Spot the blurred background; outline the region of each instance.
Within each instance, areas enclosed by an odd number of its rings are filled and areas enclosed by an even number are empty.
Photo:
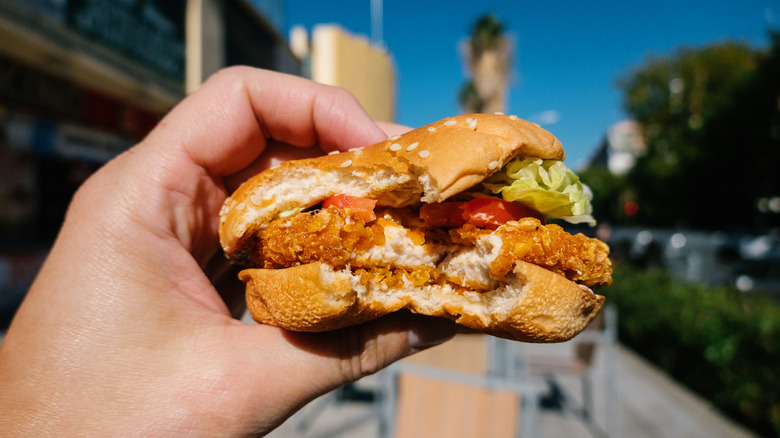
[[[598,6],[582,2],[447,1],[441,2],[362,0],[319,2],[297,0],[7,0],[0,3],[0,332],[5,329],[54,239],[74,190],[98,167],[142,138],[169,109],[221,67],[242,64],[303,76],[351,90],[372,117],[416,127],[461,112],[505,112],[533,121],[554,133],[566,147],[568,163],[593,190],[597,229],[570,229],[599,237],[611,244],[616,268],[614,285],[601,291],[613,308],[620,351],[647,362],[675,384],[706,401],[706,407],[750,435],[780,436],[780,85],[780,1],[601,2]]]

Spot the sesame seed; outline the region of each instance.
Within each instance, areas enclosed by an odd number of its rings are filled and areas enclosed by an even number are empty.
[[[401,145],[397,143],[394,143],[390,145],[389,148],[391,151],[399,151],[403,148],[402,147]]]
[[[516,120],[519,118],[515,115],[511,115],[508,117],[512,120]]]
[[[339,166],[343,168],[344,168],[348,167],[352,165],[352,160],[346,160]]]
[[[436,130],[436,128],[432,126],[427,128],[428,132],[435,132]]]
[[[457,122],[456,120],[452,119],[451,119],[447,121],[442,125],[447,126],[452,126],[456,124]]]
[[[239,211],[241,211],[246,208],[246,204],[243,202],[242,202],[236,206],[236,209]]]
[[[250,202],[254,205],[258,206],[262,205],[262,197],[257,194],[253,194],[250,198]]]
[[[419,142],[414,142],[406,147],[406,151],[409,152],[413,151],[415,149],[419,146]]]
[[[396,141],[396,140],[400,139],[401,136],[399,135],[394,135],[396,136],[389,137],[388,140],[392,141]]]
[[[493,161],[489,163],[488,167],[492,170],[492,169],[496,169],[498,167],[499,163],[498,161]]]
[[[329,151],[328,155],[336,155],[340,153],[340,151],[339,150],[335,150],[330,152]]]
[[[473,119],[468,122],[469,124],[469,128],[473,130],[476,130],[477,126],[477,122],[479,122],[475,119]]]
[[[430,154],[431,153],[427,150],[423,150],[419,152],[418,155],[421,158],[427,158]]]
[[[354,153],[355,156],[359,156],[362,155],[363,151],[363,149],[361,148],[357,148],[349,150]]]
[[[495,115],[504,115],[504,113],[502,112],[494,112]]]

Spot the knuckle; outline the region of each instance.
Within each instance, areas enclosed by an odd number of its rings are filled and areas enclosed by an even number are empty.
[[[380,336],[370,330],[366,330],[360,329],[343,331],[340,337],[341,376],[344,384],[354,382],[366,376],[376,373],[387,365],[388,361],[387,353],[381,345]]]

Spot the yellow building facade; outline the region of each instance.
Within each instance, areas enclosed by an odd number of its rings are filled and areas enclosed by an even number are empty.
[[[371,43],[365,36],[353,35],[337,25],[318,25],[312,30],[310,61],[309,65],[311,78],[318,82],[345,88],[353,94],[373,119],[384,121],[396,121],[396,70],[392,56],[384,47]]]

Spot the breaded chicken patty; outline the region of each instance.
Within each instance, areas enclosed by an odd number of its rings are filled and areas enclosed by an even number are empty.
[[[491,290],[511,272],[518,260],[540,266],[587,287],[600,287],[611,283],[611,268],[607,244],[581,234],[571,235],[555,224],[542,224],[538,219],[529,217],[509,222],[495,230],[480,229],[469,224],[444,232],[440,229],[426,229],[410,209],[400,213],[391,209],[380,212],[378,220],[367,224],[356,214],[332,208],[297,213],[271,222],[258,234],[259,239],[254,242],[253,263],[264,268],[284,268],[320,261],[337,268],[349,267],[355,272],[365,276],[366,281],[411,281],[416,284],[431,282],[447,282],[478,290]]]

